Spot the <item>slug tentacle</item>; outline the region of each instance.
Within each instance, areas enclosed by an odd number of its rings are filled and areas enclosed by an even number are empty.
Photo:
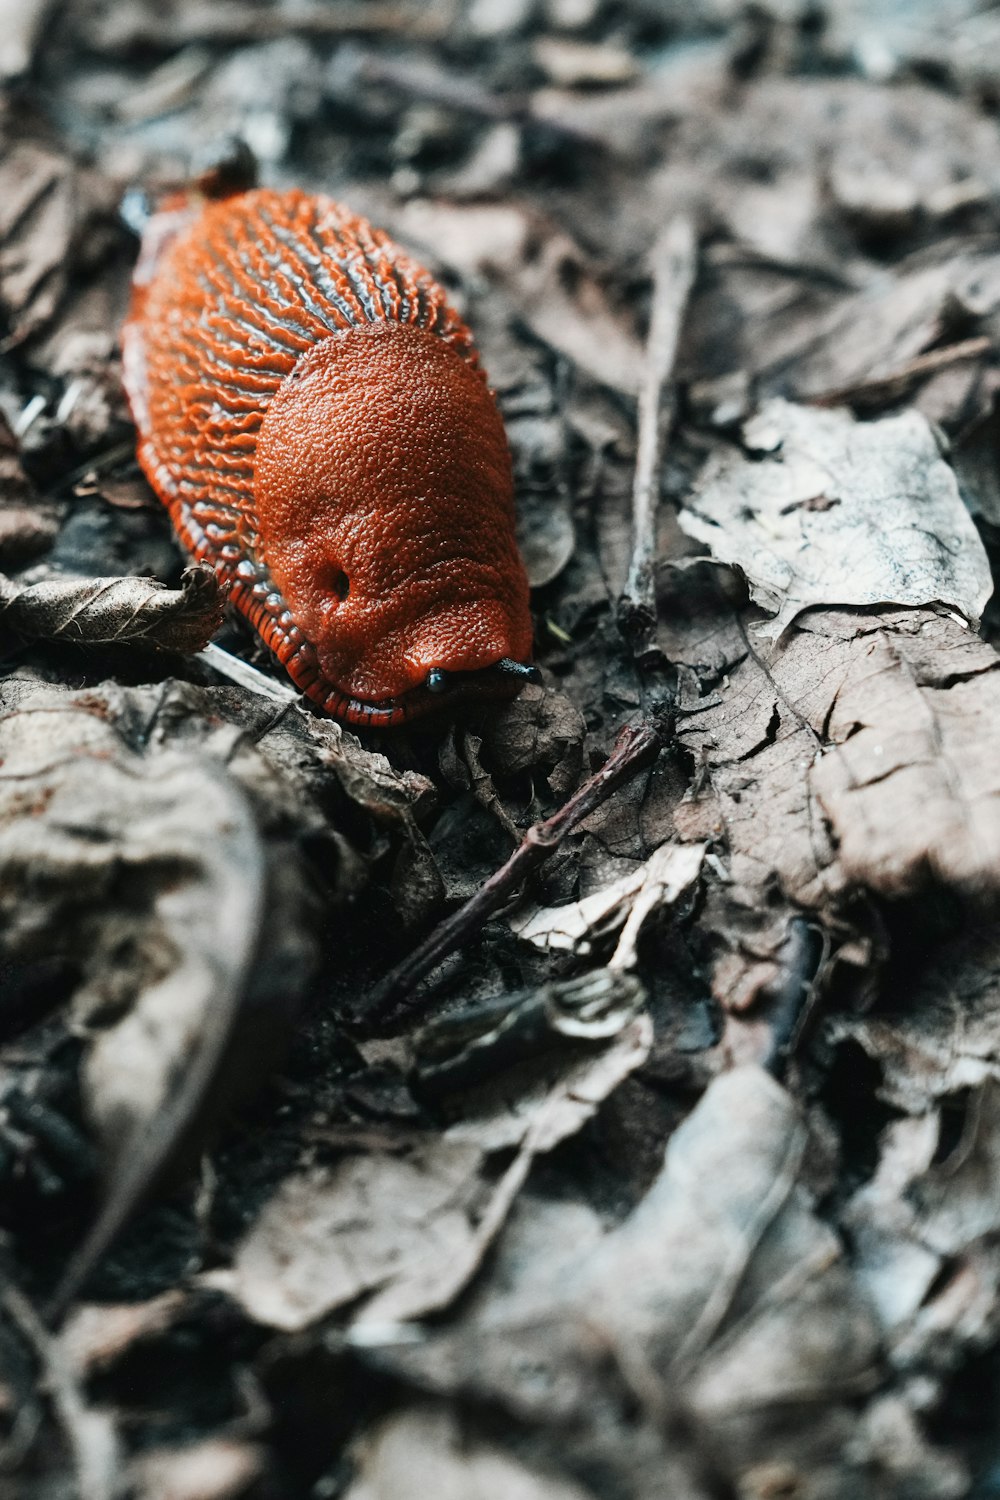
[[[255,189],[205,201],[174,199],[146,225],[123,342],[124,379],[139,432],[139,459],[190,553],[210,563],[240,609],[304,693],[346,722],[382,727],[402,723],[454,697],[507,695],[533,679],[527,581],[515,542],[512,473],[505,435],[468,330],[432,277],[382,233],[328,198]]]

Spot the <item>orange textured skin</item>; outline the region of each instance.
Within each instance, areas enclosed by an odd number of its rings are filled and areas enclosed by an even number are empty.
[[[527,578],[515,543],[511,462],[502,423],[466,328],[432,278],[382,233],[326,197],[255,190],[216,201],[171,200],[146,226],[123,338],[124,381],[139,432],[139,460],[190,553],[211,564],[230,595],[305,694],[342,720],[382,727],[401,723],[440,705],[424,686],[430,668],[471,674],[506,657],[530,661],[531,637]],[[503,696],[515,688],[472,678],[465,690]]]

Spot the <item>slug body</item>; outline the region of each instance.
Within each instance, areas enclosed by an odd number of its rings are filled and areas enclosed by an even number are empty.
[[[328,198],[254,189],[213,201],[173,200],[146,227],[123,338],[124,381],[139,433],[139,460],[189,552],[212,565],[228,593],[305,694],[343,721],[382,727],[407,721],[438,705],[445,686],[465,695],[510,696],[532,672],[527,580],[515,541],[512,469],[503,426],[467,329],[432,278],[384,235]]]

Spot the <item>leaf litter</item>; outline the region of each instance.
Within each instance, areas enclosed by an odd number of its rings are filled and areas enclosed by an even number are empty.
[[[13,7],[3,120],[5,205],[0,215],[0,1218],[0,1487],[39,1500],[67,1493],[202,1496],[508,1494],[538,1500],[789,1495],[929,1500],[985,1494],[998,1461],[1000,1306],[996,1180],[1000,1169],[996,606],[991,600],[998,506],[995,67],[982,7],[734,6],[571,0],[221,8],[125,6]],[[116,214],[124,187],[169,191],[203,170],[203,143],[236,133],[254,149],[266,180],[333,192],[390,229],[443,276],[476,331],[510,436],[545,686],[452,725],[364,742],[303,706],[174,543],[135,466],[114,343],[135,246]],[[641,632],[620,609],[623,591],[644,607]]]

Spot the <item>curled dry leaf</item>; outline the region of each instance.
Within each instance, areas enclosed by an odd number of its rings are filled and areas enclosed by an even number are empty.
[[[773,399],[742,429],[747,456],[724,453],[711,459],[679,516],[684,531],[708,545],[717,560],[737,565],[749,580],[751,596],[777,618],[760,633],[778,636],[802,610],[821,605],[945,604],[976,624],[993,589],[986,553],[959,494],[957,483],[925,419],[912,409],[876,422],[859,423],[843,410],[819,411]]]
[[[791,389],[798,401],[829,400],[839,392],[862,391],[882,385],[893,400],[891,381],[927,352],[960,339],[982,318],[995,319],[1000,282],[1000,256],[973,240],[967,249],[951,242],[930,253],[925,251],[905,260],[890,273],[881,272],[856,292],[838,298],[820,320],[807,316],[781,336],[781,317],[770,332],[778,337],[770,348],[766,330],[756,331],[760,380],[768,392]]]
[[[339,830],[367,818],[384,829],[383,853],[408,836],[416,803],[427,800],[430,785],[416,773],[395,773],[382,756],[366,751],[338,726],[294,710],[284,713],[226,689],[210,691],[179,683],[147,689],[96,689],[79,696],[9,678],[2,689],[8,713],[0,721],[0,903],[4,956],[25,962],[59,952],[82,962],[73,1003],[77,1021],[91,1039],[83,1074],[84,1103],[102,1138],[107,1180],[106,1204],[69,1277],[77,1284],[171,1159],[198,1139],[235,1094],[251,1090],[281,1056],[312,962],[312,895],[295,848],[297,838],[326,841],[326,879],[333,904],[364,886],[370,867]]]
[[[704,693],[687,686],[678,708],[678,737],[701,769],[675,815],[682,837],[720,839],[725,851],[725,882],[710,882],[702,924],[720,940],[712,984],[721,1002],[741,1011],[774,983],[791,918],[802,907],[818,913],[833,932],[841,925],[860,886],[891,896],[908,895],[935,881],[952,885],[980,900],[995,900],[1000,856],[996,778],[990,746],[1000,730],[1000,660],[994,650],[946,614],[914,610],[871,614],[813,610],[788,632],[782,644],[754,643],[745,624],[720,613],[717,635],[688,642],[681,631],[666,629],[660,638],[677,659],[715,654]],[[867,957],[856,948],[854,963]]]
[[[415,1075],[424,1089],[454,1091],[488,1080],[504,1067],[530,1059],[566,1038],[599,1043],[619,1034],[645,1004],[645,990],[637,976],[605,967],[574,978],[556,979],[532,989],[448,1012],[429,1021],[414,1037]]]
[[[551,1279],[521,1253],[504,1283],[473,1300],[465,1317],[416,1346],[383,1346],[378,1360],[426,1388],[496,1402],[546,1427],[556,1445],[571,1421],[577,1458],[606,1453],[614,1399],[597,1375],[611,1361],[645,1405],[654,1431],[635,1425],[631,1444],[609,1446],[619,1483],[635,1479],[631,1464],[650,1474],[676,1458],[679,1427],[692,1431],[698,1450],[711,1456],[715,1477],[753,1492],[751,1477],[763,1465],[778,1465],[790,1484],[808,1481],[822,1494],[867,1497],[883,1493],[845,1449],[854,1425],[853,1406],[878,1380],[879,1326],[867,1298],[850,1273],[838,1237],[815,1213],[803,1182],[808,1134],[795,1102],[765,1071],[745,1066],[717,1078],[668,1144],[664,1168],[645,1198],[623,1224],[574,1256],[555,1223],[546,1232],[561,1247],[550,1263]],[[643,1495],[662,1494],[652,1483]]]
[[[39,124],[39,116],[25,103],[6,113],[0,125],[0,308],[6,339],[15,346],[49,328],[72,286],[86,299],[95,266],[99,277],[118,270],[108,249],[115,232],[110,229],[120,188],[80,165],[72,149]],[[103,329],[98,322],[95,329],[106,358],[112,346],[106,302]],[[11,27],[4,25],[4,38],[10,39]],[[48,369],[50,360],[43,356],[41,363]]]
[[[837,842],[837,859],[846,877],[890,896],[913,893],[931,880],[954,886],[972,896],[994,896],[1000,872],[1000,779],[991,748],[1000,726],[1000,656],[989,646],[946,617],[916,614],[886,619],[886,630],[856,637],[847,674],[841,675],[836,648],[817,641],[828,673],[827,748],[811,769],[811,787]]]
[[[618,1084],[647,1058],[653,1039],[649,1019],[619,1006],[616,1016],[620,1032],[606,1045],[581,1057],[580,1049],[520,1083],[510,1080],[477,1092],[470,1113],[442,1135],[402,1157],[376,1152],[348,1158],[333,1169],[290,1178],[279,1189],[238,1249],[232,1272],[215,1273],[210,1281],[233,1294],[256,1321],[288,1330],[302,1329],[342,1307],[362,1302],[352,1323],[359,1339],[378,1326],[418,1317],[447,1306],[469,1282],[501,1227],[536,1155],[548,1151],[581,1128]],[[519,1145],[519,1155],[492,1189],[484,1170],[486,1154]]]
[[[619,942],[609,964],[612,969],[631,969],[637,961],[636,943],[644,922],[657,910],[672,905],[698,881],[705,850],[704,844],[663,845],[637,869],[575,903],[520,912],[511,917],[510,924],[519,937],[542,949],[559,949],[587,956],[598,942],[621,929]]]
[[[213,574],[205,567],[194,567],[185,572],[180,590],[172,590],[153,579],[131,578],[78,579],[52,578],[23,587],[0,575],[0,628],[20,637],[89,646],[124,646],[195,654],[203,648],[222,624],[223,600]]]
[[[4,690],[8,710],[0,720],[0,907],[5,955],[22,961],[60,953],[79,965],[74,1012],[92,1039],[82,1074],[85,1106],[102,1140],[107,1182],[105,1207],[70,1276],[73,1283],[85,1273],[205,1114],[222,1106],[230,1091],[265,1071],[311,967],[312,949],[301,924],[307,904],[297,867],[279,841],[271,858],[264,832],[270,813],[259,789],[251,794],[213,757],[152,744],[140,754],[111,726],[124,703],[7,680]]]

